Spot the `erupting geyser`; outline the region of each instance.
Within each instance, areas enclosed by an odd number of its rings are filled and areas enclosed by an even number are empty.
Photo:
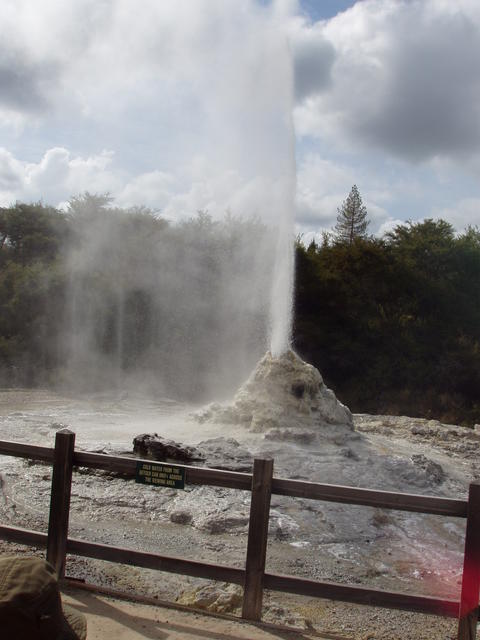
[[[240,3],[209,2],[199,21],[192,24],[192,33],[172,30],[170,47],[178,53],[177,67],[162,69],[158,79],[174,83],[191,112],[186,133],[179,129],[174,106],[162,105],[162,116],[178,134],[178,148],[172,158],[157,158],[177,193],[171,193],[159,202],[161,225],[150,222],[135,210],[129,221],[109,203],[97,210],[99,198],[75,202],[70,212],[77,233],[67,261],[70,269],[65,338],[66,366],[63,374],[66,384],[84,390],[137,388],[183,400],[196,402],[228,397],[242,383],[267,349],[277,358],[288,352],[291,342],[294,240],[295,160],[294,135],[292,120],[294,87],[292,59],[283,15],[289,3],[273,2],[267,5],[248,0]],[[185,53],[189,41],[196,54]]]

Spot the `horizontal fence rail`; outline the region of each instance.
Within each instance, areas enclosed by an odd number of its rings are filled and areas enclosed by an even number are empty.
[[[336,583],[315,581],[303,578],[270,573],[264,573],[263,587],[270,590],[368,605],[442,615],[448,617],[458,617],[459,601],[385,591]],[[176,557],[170,557],[97,543],[93,543],[73,538],[67,538],[67,552],[74,555],[174,573],[200,578],[217,580],[242,585],[245,577],[245,570],[221,565],[186,560]],[[11,542],[26,544],[42,548],[47,547],[47,535],[34,531],[0,525],[0,537]]]
[[[367,605],[378,606],[459,618],[457,640],[470,640],[475,638],[478,613],[478,596],[480,585],[480,484],[470,484],[469,500],[463,500],[392,492],[269,477],[265,461],[255,461],[253,474],[195,467],[173,463],[185,471],[185,484],[214,486],[251,491],[252,499],[246,569],[137,551],[68,537],[69,484],[73,467],[85,467],[118,473],[127,478],[135,477],[138,462],[152,463],[150,460],[77,451],[61,457],[61,449],[67,450],[66,441],[73,447],[74,434],[65,429],[56,433],[56,449],[0,440],[0,454],[31,459],[54,465],[54,474],[57,465],[57,478],[61,477],[62,488],[52,483],[52,504],[59,501],[61,513],[50,514],[49,534],[0,524],[0,537],[8,541],[44,548],[51,554],[58,573],[62,576],[65,553],[196,577],[244,585],[243,618],[260,620],[263,589]],[[461,601],[397,592],[392,592],[352,585],[315,581],[310,579],[265,572],[265,555],[271,494],[387,509],[454,517],[467,518],[467,528]]]
[[[272,494],[339,503],[437,515],[467,518],[467,500],[366,489],[339,485],[323,484],[291,479],[272,478]],[[214,486],[251,491],[252,474],[212,469],[179,464],[175,462],[175,466],[185,470],[185,482],[189,484]],[[135,477],[137,464],[143,459],[75,451],[73,457],[73,465],[108,471],[121,474],[131,478]],[[54,449],[12,442],[0,441],[0,455],[8,455],[34,459],[39,461],[52,462]],[[147,463],[153,462],[150,460],[142,460]]]
[[[433,597],[384,591],[376,589],[337,583],[315,581],[298,577],[265,573],[264,580],[264,588],[284,592],[339,601],[432,614],[448,617],[458,617],[459,607],[459,602],[454,600],[438,599]]]
[[[3,455],[26,458],[43,462],[53,463],[54,455],[54,449],[46,447],[27,444],[10,441],[2,441],[0,443],[0,454]]]
[[[13,527],[4,525],[0,525],[0,538],[10,542],[43,548],[47,548],[47,541],[48,537],[47,534],[40,532],[17,527]]]
[[[463,500],[413,494],[391,492],[336,485],[312,483],[304,481],[277,478],[273,480],[272,493],[288,496],[297,497],[355,505],[359,505],[372,507],[421,513],[465,518],[467,514],[467,501]]]

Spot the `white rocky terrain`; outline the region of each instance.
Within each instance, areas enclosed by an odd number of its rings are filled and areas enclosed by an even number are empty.
[[[153,400],[133,395],[69,398],[44,391],[0,391],[0,438],[52,446],[58,425],[68,425],[77,435],[77,447],[87,450],[131,454],[133,438],[141,432],[155,433],[198,449],[206,466],[249,470],[254,457],[273,457],[275,476],[313,481],[451,497],[465,497],[470,480],[477,478],[480,434],[474,430],[408,417],[352,415],[325,386],[318,371],[290,352],[280,362],[267,354],[230,403],[194,410],[166,399]],[[461,573],[465,521],[453,519],[273,496],[270,522],[267,570],[276,572],[415,593],[457,598]],[[219,488],[187,486],[184,491],[154,488],[105,474],[82,471],[74,477],[70,534],[75,537],[237,566],[244,565],[250,493]],[[265,618],[343,632],[345,638],[454,638],[455,621],[271,593],[265,596]],[[238,607],[238,590],[184,577],[151,572],[72,557],[66,572],[95,582],[222,610]],[[45,531],[49,500],[50,467],[1,456],[6,498],[0,506],[2,522]],[[13,547],[2,542],[1,550]]]
[[[297,430],[301,428],[314,429],[321,429],[334,424],[339,430],[343,428],[353,429],[352,415],[348,408],[339,402],[333,391],[327,388],[318,369],[305,362],[291,350],[279,357],[272,357],[271,352],[266,353],[248,379],[235,395],[232,402],[226,405],[215,403],[195,414],[199,422],[211,421],[226,424],[237,424],[247,429],[258,432],[267,432],[270,428],[279,429],[285,428]]]

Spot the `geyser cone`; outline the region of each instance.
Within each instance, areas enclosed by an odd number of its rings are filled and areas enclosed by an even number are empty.
[[[200,421],[211,420],[216,422],[237,423],[256,431],[265,431],[271,428],[313,427],[324,425],[336,425],[353,429],[352,415],[349,409],[338,401],[333,391],[327,388],[318,369],[303,361],[293,350],[289,350],[277,357],[268,352],[264,355],[248,379],[235,395],[231,405],[224,406],[214,403],[196,416]]]

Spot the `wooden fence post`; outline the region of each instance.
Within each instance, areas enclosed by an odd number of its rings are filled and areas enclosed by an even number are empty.
[[[470,483],[468,502],[464,560],[457,640],[475,640],[478,614],[480,582],[480,482]]]
[[[273,471],[273,460],[254,459],[249,526],[245,576],[242,618],[252,620],[260,620],[261,616],[263,593],[263,583],[265,568],[269,518]]]
[[[75,434],[66,428],[56,432],[52,479],[46,560],[54,567],[59,578],[64,577],[68,529],[73,462],[73,457],[75,441]]]

